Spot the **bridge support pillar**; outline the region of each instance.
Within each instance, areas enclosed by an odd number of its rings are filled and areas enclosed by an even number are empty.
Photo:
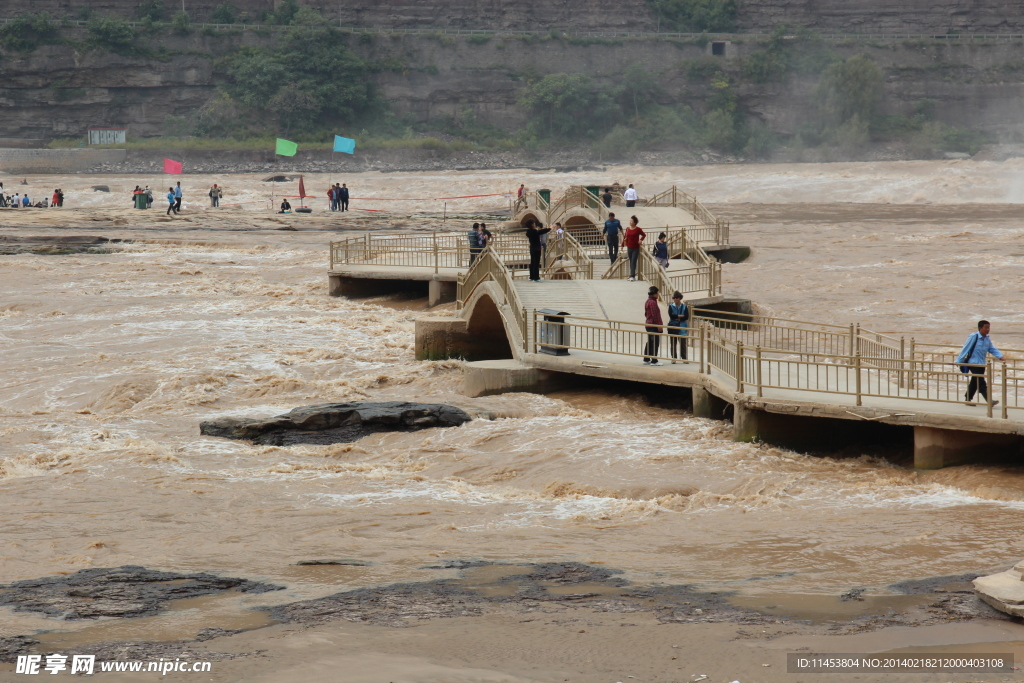
[[[475,397],[515,392],[543,393],[560,389],[566,385],[563,374],[529,367],[515,360],[492,360],[467,363],[463,369],[463,392],[466,396]]]
[[[728,402],[716,396],[702,387],[696,386],[692,388],[692,397],[693,415],[697,417],[720,420],[723,419],[726,410],[729,406]]]
[[[879,446],[896,447],[909,447],[911,428],[884,424],[872,421],[861,421],[819,416],[769,412],[764,410],[754,409],[739,403],[734,406],[734,440],[742,442],[761,442],[801,452],[832,452],[851,448]]]
[[[452,281],[430,280],[428,284],[428,307],[434,307],[441,304],[455,302],[457,294],[457,283]]]
[[[1021,448],[1021,439],[1015,435],[962,431],[918,426],[914,428],[914,466],[918,469],[939,469],[945,467],[1001,457],[1017,455]]]
[[[422,296],[423,281],[368,278],[359,278],[329,274],[329,296],[343,296],[355,298],[378,296],[400,292],[408,292]]]

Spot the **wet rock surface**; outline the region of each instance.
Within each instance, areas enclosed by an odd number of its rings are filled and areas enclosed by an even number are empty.
[[[280,590],[284,587],[239,578],[223,577],[205,573],[191,574],[158,571],[136,566],[123,566],[117,568],[87,569],[65,576],[56,576],[16,582],[0,588],[0,605],[12,606],[15,611],[31,611],[69,620],[92,619],[103,617],[133,617],[154,615],[162,611],[168,601],[208,595],[232,589],[240,592],[257,593]]]
[[[45,255],[61,255],[79,253],[111,253],[119,249],[119,244],[125,242],[125,240],[93,236],[22,236],[0,235],[0,255],[11,255],[25,253],[31,253]],[[32,211],[31,208],[23,211]]]
[[[319,445],[352,442],[370,434],[388,431],[411,431],[436,427],[456,427],[474,418],[459,408],[442,404],[431,404],[407,402],[351,402],[315,405],[297,408],[283,415],[265,419],[235,418],[230,417],[200,423],[200,433],[205,435],[253,441],[260,444],[281,446],[306,443]]]

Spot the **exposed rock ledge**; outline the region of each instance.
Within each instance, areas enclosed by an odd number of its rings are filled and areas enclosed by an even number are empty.
[[[1003,572],[974,579],[974,586],[975,592],[980,599],[996,609],[1016,617],[1024,617],[1024,561],[1021,561],[1012,568]]]
[[[323,444],[351,442],[369,434],[386,431],[411,431],[435,427],[452,427],[461,425],[474,418],[460,408],[447,405],[406,402],[350,402],[314,405],[297,408],[283,415],[264,419],[226,418],[200,423],[200,434],[236,439],[247,440],[266,445]]]

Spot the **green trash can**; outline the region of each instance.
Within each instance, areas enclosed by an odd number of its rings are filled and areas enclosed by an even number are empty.
[[[540,189],[536,191],[538,195],[546,204],[550,205],[551,197],[551,189]]]
[[[595,209],[599,207],[600,204],[601,186],[586,186],[586,190],[594,196],[594,199],[587,195],[586,202],[587,208]]]

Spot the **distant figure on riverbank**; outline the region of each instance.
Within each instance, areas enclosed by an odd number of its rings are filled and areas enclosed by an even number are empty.
[[[154,200],[153,193],[150,187],[146,185],[145,192],[147,204],[147,209],[151,208]],[[63,206],[63,202],[64,196],[62,190],[58,190],[59,194],[59,202],[60,206]]]
[[[984,377],[986,370],[985,365],[989,354],[1001,360],[1005,360],[1005,355],[995,347],[989,336],[991,328],[989,321],[981,320],[978,324],[978,331],[969,336],[957,358],[957,363],[961,364],[960,369],[963,374],[972,374],[965,397],[965,404],[974,406],[973,399],[976,393],[980,394],[981,398],[988,403],[988,386]],[[1000,401],[994,400],[991,404],[996,405]]]
[[[343,183],[338,191],[338,195],[340,203],[340,211],[349,211],[349,204],[350,194],[346,184]]]
[[[279,214],[290,214],[292,209],[290,204],[286,198],[281,202]]]
[[[22,206],[23,208],[27,208],[31,206],[31,202],[27,193],[22,197]]]
[[[629,184],[629,185],[623,196],[626,202],[626,207],[629,208],[635,207],[638,196],[633,184]]]
[[[645,328],[648,333],[644,353],[644,363],[654,366],[664,365],[657,359],[660,349],[660,338],[663,328],[663,321],[659,304],[660,295],[657,287],[651,286],[649,290],[649,294],[644,306],[645,314]]]
[[[222,188],[221,190],[215,182],[209,192],[209,196],[211,200],[211,208],[215,208],[219,207],[219,202],[223,194]]]
[[[173,189],[175,197],[175,214],[180,213],[183,196],[181,187],[179,181]]]
[[[59,189],[55,189],[53,193],[51,198],[50,207],[55,207],[59,206],[59,193],[60,193]]]
[[[171,215],[172,212],[177,213],[175,210],[176,200],[174,189],[173,187],[170,187],[167,195],[167,199],[169,204],[167,211],[165,215]]]

